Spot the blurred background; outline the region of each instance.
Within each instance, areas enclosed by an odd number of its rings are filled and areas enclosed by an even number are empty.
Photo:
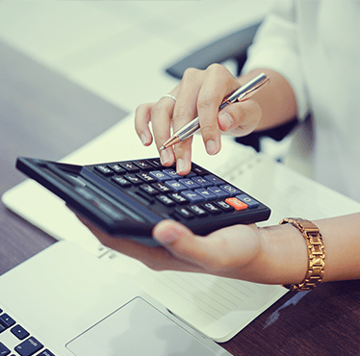
[[[93,139],[125,117],[129,122],[129,130],[133,130],[133,113],[139,104],[158,100],[177,85],[186,66],[206,66],[214,61],[222,63],[236,76],[239,66],[239,48],[244,54],[258,25],[271,7],[273,0],[187,1],[7,1],[0,1],[0,138],[1,144],[0,161],[2,176],[0,180],[0,195],[26,177],[14,168],[17,156],[29,156],[57,160],[62,158]],[[284,151],[283,144],[267,144],[266,137],[261,144],[277,158]],[[241,53],[240,62],[245,59]]]
[[[133,111],[139,103],[155,101],[174,87],[178,80],[165,73],[166,68],[199,48],[260,20],[271,6],[272,0],[234,0],[230,1],[0,1],[0,42],[13,48],[116,105],[129,112]],[[226,66],[233,67],[230,61]]]

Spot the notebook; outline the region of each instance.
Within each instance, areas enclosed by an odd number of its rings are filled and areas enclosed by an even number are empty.
[[[283,286],[263,285],[208,275],[179,272],[156,272],[149,269],[139,262],[102,246],[65,206],[62,201],[32,181],[26,181],[4,194],[2,199],[7,207],[59,240],[73,241],[91,253],[104,263],[134,282],[137,286],[163,305],[180,319],[209,338],[219,342],[224,342],[230,339],[288,291]],[[193,146],[193,160],[199,164],[254,196],[272,209],[272,214],[269,220],[258,225],[277,224],[284,216],[298,216],[310,219],[315,219],[358,212],[360,204],[309,179],[264,155],[256,153],[253,149],[234,143],[231,138],[223,138],[221,154],[209,157],[203,147],[201,137],[195,136]],[[145,148],[139,142],[133,128],[133,114],[128,117],[88,144],[61,160],[68,163],[87,164],[101,162],[152,157],[156,155],[155,147]]]
[[[122,276],[90,253],[73,242],[58,242],[0,277],[0,355],[41,356],[71,356],[151,355],[155,356],[182,355],[230,355],[227,351],[211,340],[202,335],[182,322],[128,279]]]

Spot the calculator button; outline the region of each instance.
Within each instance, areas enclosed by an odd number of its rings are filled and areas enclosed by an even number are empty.
[[[200,189],[196,189],[195,192],[199,194],[206,200],[210,200],[217,199],[218,197],[217,195],[212,192],[208,189],[204,188]]]
[[[215,205],[219,207],[224,211],[226,212],[230,212],[234,210],[235,209],[224,201],[217,201],[213,203],[215,204]]]
[[[208,212],[204,209],[198,205],[190,205],[188,209],[196,215],[200,217],[204,217],[208,215]]]
[[[154,183],[151,185],[160,191],[160,192],[164,193],[168,193],[172,192],[172,189],[165,185],[164,183],[158,182],[159,183]]]
[[[200,188],[201,186],[192,180],[188,178],[184,178],[186,179],[179,179],[179,181],[182,185],[183,184],[189,188],[187,189],[193,189]]]
[[[188,189],[185,185],[182,184],[175,180],[168,180],[170,181],[165,181],[165,185],[172,189],[176,192],[180,192],[180,191]]]
[[[138,185],[143,183],[143,181],[137,176],[132,174],[128,174],[124,176],[125,178],[133,184]]]
[[[248,207],[248,205],[243,202],[235,197],[233,197],[225,199],[225,202],[233,207],[238,211],[242,210],[246,210]]]
[[[157,170],[159,171],[153,171],[149,172],[150,175],[155,178],[159,181],[164,182],[162,181],[170,180],[173,178],[164,172]]]
[[[226,185],[222,185],[219,187],[233,196],[238,195],[236,194],[241,194],[241,192],[237,189],[229,184],[224,184]]]
[[[145,161],[155,168],[161,168],[163,167],[161,163],[159,158],[155,158],[157,159],[149,159]]]
[[[194,218],[195,215],[191,212],[185,208],[178,208],[174,209],[174,211],[183,217],[187,219],[191,219]]]
[[[139,178],[146,182],[150,183],[152,182],[156,182],[156,179],[147,173],[143,172],[141,173],[136,174]]]
[[[95,170],[96,170],[106,176],[112,176],[114,174],[113,170],[112,170],[108,167],[105,165],[97,165],[95,166]]]
[[[186,175],[184,177],[188,178],[196,176],[197,174],[192,171],[191,171]]]
[[[182,178],[184,176],[181,176],[177,174],[175,169],[169,168],[167,169],[165,169],[162,171],[174,179]]]
[[[145,161],[146,160],[142,160],[138,161],[134,161],[133,163],[141,169],[144,170],[149,170],[153,169],[153,166]]]
[[[187,191],[182,191],[180,194],[186,198],[192,203],[201,202],[205,200],[204,197],[199,194],[195,192],[190,190],[185,190]]]
[[[225,184],[225,182],[219,178],[214,175],[206,175],[203,177],[215,185]]]
[[[230,196],[230,193],[218,187],[210,187],[206,189],[213,193],[218,197],[216,198],[225,198]]]
[[[209,172],[204,169],[200,167],[196,166],[193,165],[192,169],[190,170],[192,171],[198,175],[202,175],[209,174]]]
[[[201,204],[206,210],[212,214],[217,215],[215,214],[220,214],[222,210],[218,207],[213,204],[214,203],[208,202],[206,203]]]
[[[159,191],[150,185],[146,184],[144,184],[140,186],[140,190],[141,189],[148,194],[152,196],[158,195]]]
[[[131,162],[123,162],[119,164],[127,171],[129,171],[127,172],[134,173],[139,172],[140,169],[133,163]]]
[[[117,163],[113,164],[110,164],[107,166],[118,174],[125,174],[127,171]]]
[[[173,193],[169,195],[169,196],[179,204],[183,204],[188,202],[188,199],[187,199],[183,196],[178,193]]]
[[[248,205],[249,209],[257,208],[259,206],[259,202],[251,198],[245,194],[240,194],[242,195],[237,195],[236,198],[237,198]]]
[[[127,180],[125,178],[118,176],[114,176],[116,177],[112,177],[112,180],[118,184],[123,187],[127,187],[131,186],[131,183]]]
[[[30,334],[20,325],[16,325],[11,329],[11,333],[16,336],[19,340],[22,340],[26,338]],[[1,352],[0,354],[1,356]]]
[[[206,179],[202,177],[193,177],[195,178],[191,178],[191,179],[202,187],[206,187],[214,185],[213,184],[213,183]]]
[[[169,196],[163,195],[160,195],[156,196],[156,199],[158,200],[162,203],[167,206],[174,206],[176,204],[175,201],[168,197]]]

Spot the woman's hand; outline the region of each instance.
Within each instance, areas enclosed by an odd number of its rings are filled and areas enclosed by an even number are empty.
[[[176,102],[168,97],[161,98],[157,103],[145,104],[141,105],[137,108],[135,120],[135,128],[137,133],[144,145],[150,145],[154,139],[160,154],[162,165],[169,166],[176,162],[177,172],[182,175],[189,173],[191,165],[191,149],[192,137],[160,152],[160,148],[170,136],[172,127],[174,132],[198,116],[200,124],[202,137],[208,154],[213,155],[217,154],[221,148],[221,131],[237,136],[245,136],[254,130],[260,120],[262,112],[259,104],[253,100],[233,104],[226,107],[219,112],[218,109],[225,97],[232,93],[248,80],[255,76],[254,74],[242,79],[237,80],[224,66],[215,63],[205,70],[199,70],[192,68],[187,69],[180,83],[170,94],[176,98]],[[148,127],[151,121],[153,135]]]
[[[239,278],[240,272],[243,268],[247,269],[257,261],[261,252],[261,240],[259,231],[255,225],[237,225],[219,230],[205,237],[195,235],[185,226],[175,221],[165,220],[157,224],[153,231],[153,237],[163,246],[150,247],[126,238],[114,238],[96,227],[83,218],[78,216],[81,220],[99,240],[102,244],[124,254],[139,260],[149,267],[155,270],[175,270],[206,273],[235,278]]]
[[[156,247],[150,247],[126,238],[114,238],[96,227],[80,216],[77,217],[84,223],[103,245],[140,261],[150,268],[158,271],[169,270],[204,273],[261,283],[275,284],[282,283],[296,283],[302,280],[306,272],[307,260],[306,245],[300,233],[292,227],[287,225],[258,228],[255,224],[249,225],[235,225],[218,230],[206,236],[198,236],[194,234],[185,226],[175,221],[169,220],[163,220],[153,228],[153,238],[161,244]]]

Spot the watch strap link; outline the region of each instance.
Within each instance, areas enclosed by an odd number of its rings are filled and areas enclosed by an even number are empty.
[[[322,236],[317,226],[309,220],[289,218],[286,218],[280,221],[280,224],[290,223],[301,232],[306,242],[308,257],[308,268],[304,280],[298,284],[285,284],[284,287],[293,291],[306,291],[315,288],[323,279],[325,267],[325,249]]]

